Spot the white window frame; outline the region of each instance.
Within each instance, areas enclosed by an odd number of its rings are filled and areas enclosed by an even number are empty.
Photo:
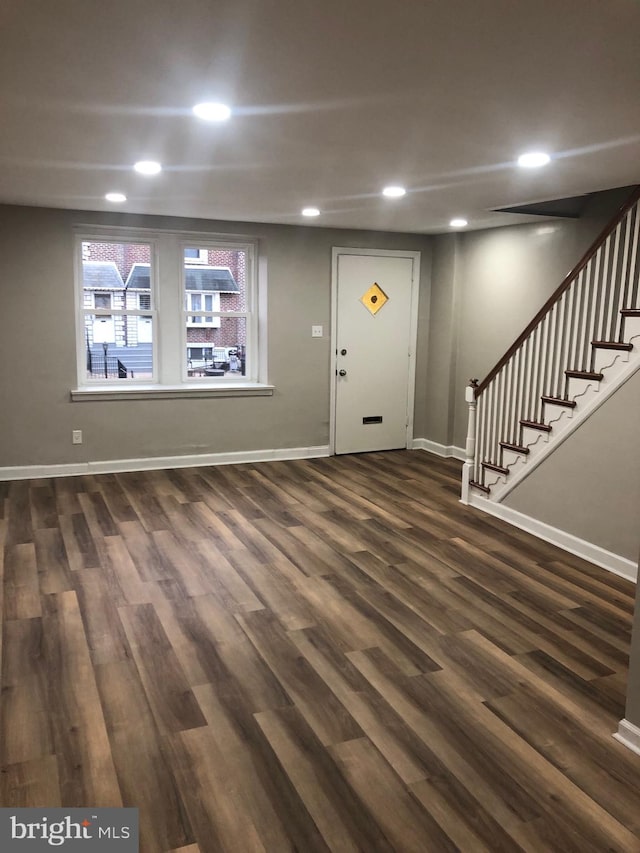
[[[142,399],[150,397],[260,396],[271,395],[274,389],[266,380],[266,334],[258,335],[259,329],[264,331],[266,308],[266,268],[264,260],[258,261],[258,241],[235,235],[134,229],[106,226],[76,226],[75,231],[75,248],[77,363],[77,385],[70,393],[74,401],[94,400]],[[151,246],[150,281],[151,309],[138,310],[130,309],[105,311],[101,313],[153,317],[153,380],[124,379],[110,380],[86,377],[86,342],[84,336],[84,319],[86,314],[100,314],[98,310],[85,308],[82,269],[82,242],[142,243]],[[246,311],[186,312],[184,268],[195,259],[184,259],[184,248],[195,248],[208,259],[208,249],[230,249],[246,251]],[[220,317],[246,317],[246,359],[245,376],[209,377],[205,379],[188,376],[186,313]]]

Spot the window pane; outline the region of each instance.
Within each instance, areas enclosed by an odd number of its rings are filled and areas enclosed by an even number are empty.
[[[111,305],[106,306],[120,309],[137,308],[138,294],[145,294],[151,299],[151,248],[149,244],[118,242],[82,241],[83,288],[85,307],[105,307],[93,302],[94,296],[111,297]]]
[[[195,328],[187,321],[187,372],[190,377],[203,377],[236,378],[246,375],[246,317],[226,317],[213,318],[220,322],[217,328]]]
[[[97,309],[104,309],[108,310],[112,308],[111,299],[111,293],[95,293],[94,298],[94,307]]]
[[[208,249],[192,248],[185,248],[184,253],[184,259],[186,263],[208,264]]]
[[[124,311],[131,310],[151,310],[153,303],[151,283],[151,245],[142,243],[87,240],[82,242],[82,277],[83,301],[86,312],[84,323],[84,347],[86,355],[86,377],[96,379],[111,379],[123,378],[150,379],[153,375],[153,320],[151,316],[139,316],[124,314],[92,314],[91,309]]]

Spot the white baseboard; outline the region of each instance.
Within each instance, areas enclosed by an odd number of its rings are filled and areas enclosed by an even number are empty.
[[[455,458],[461,461],[465,461],[465,452],[463,448],[451,445],[447,446],[438,443],[424,438],[417,438],[412,440],[411,449],[421,449],[439,456],[447,458]]]
[[[618,732],[613,734],[614,739],[615,739],[634,752],[640,755],[640,728],[624,718],[619,724]]]
[[[555,527],[526,515],[501,503],[496,503],[476,494],[470,494],[470,505],[507,522],[542,539],[631,581],[637,581],[638,568],[637,563]]]
[[[79,463],[6,467],[0,468],[0,481],[47,478],[121,472],[209,466],[325,457],[329,455],[329,445],[280,449],[268,449],[249,451],[126,459],[116,460],[90,461]]]

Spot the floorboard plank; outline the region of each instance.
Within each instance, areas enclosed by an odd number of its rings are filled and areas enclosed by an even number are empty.
[[[264,712],[256,715],[257,722],[302,798],[329,849],[344,851],[358,851],[365,850],[392,851],[392,846],[354,790],[346,782],[339,770],[295,708]]]
[[[0,803],[4,808],[62,807],[62,802],[58,774],[56,755],[50,754],[22,762],[3,765],[0,769]]]
[[[58,767],[62,805],[70,807],[90,807],[122,806],[122,802],[103,714],[77,597],[75,592],[63,592],[46,596],[45,614],[42,619],[44,659],[47,681],[48,704],[51,711],[49,717]]]
[[[205,727],[178,732],[168,737],[172,766],[179,783],[186,811],[197,836],[209,849],[226,853],[235,853],[238,849],[250,853],[267,853],[247,809],[239,798],[220,795],[231,788],[232,773],[216,744],[210,727]]]
[[[28,619],[38,617],[42,614],[40,595],[40,588],[35,547],[33,543],[25,543],[6,548],[5,553],[3,577],[4,597],[3,606],[4,618],[8,620],[17,619]]]
[[[418,803],[400,783],[399,779],[366,737],[348,742],[332,745],[330,751],[352,788],[375,817],[376,821],[393,849],[401,849],[410,853],[422,853],[426,849],[434,849],[444,853],[457,851],[456,845],[441,829],[435,820]]]
[[[138,807],[140,828],[141,851],[163,850],[183,846],[195,838],[185,811],[178,784],[162,745],[162,740],[152,714],[135,664],[130,660],[115,660],[95,666],[98,691],[100,696],[116,772],[125,807]]]
[[[154,608],[150,603],[119,608],[119,614],[137,666],[143,686],[157,726],[163,735],[206,725],[206,721],[188,684],[178,659],[170,643]]]
[[[41,759],[54,753],[52,723],[48,713],[47,681],[43,621],[39,618],[9,620],[4,623],[4,652],[2,662],[2,713],[0,717],[0,753],[2,764],[13,765]]]

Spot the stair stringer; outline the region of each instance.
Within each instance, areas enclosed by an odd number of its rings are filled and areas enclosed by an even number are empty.
[[[640,369],[640,321],[636,327],[629,329],[624,339],[633,344],[633,349],[629,352],[606,351],[598,355],[598,369],[603,378],[599,381],[571,378],[568,382],[568,399],[576,401],[576,408],[563,410],[544,419],[552,428],[551,433],[540,433],[528,428],[523,429],[522,445],[530,451],[527,455],[504,450],[502,464],[510,472],[507,476],[496,472],[486,472],[484,482],[491,489],[489,494],[473,494],[473,504],[480,507],[484,503],[501,503],[511,491],[530,474],[615,392]],[[561,409],[560,405],[549,408]]]

